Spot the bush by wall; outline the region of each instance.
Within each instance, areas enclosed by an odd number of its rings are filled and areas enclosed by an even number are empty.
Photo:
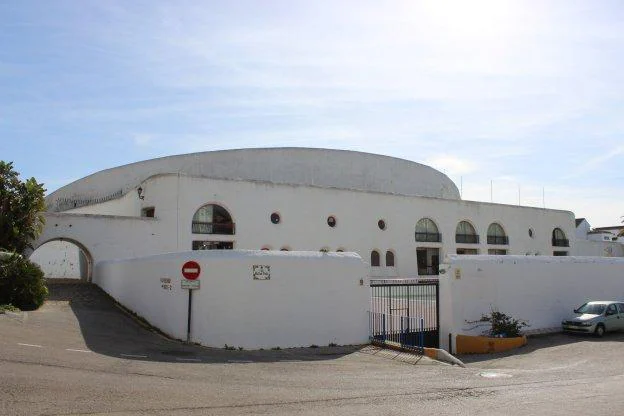
[[[529,326],[527,321],[516,319],[499,311],[495,308],[491,308],[491,313],[488,315],[483,315],[479,321],[466,321],[469,323],[488,322],[492,325],[488,329],[484,331],[483,335],[491,337],[501,337],[505,338],[520,337],[522,329]]]
[[[10,304],[24,310],[34,310],[41,306],[48,294],[48,290],[44,278],[44,274],[38,265],[31,262],[18,254],[14,254],[8,257],[0,257],[0,304]]]

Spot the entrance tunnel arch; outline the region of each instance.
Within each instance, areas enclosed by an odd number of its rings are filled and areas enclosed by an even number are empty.
[[[84,281],[91,281],[93,272],[93,257],[87,248],[81,243],[73,239],[60,237],[47,240],[37,245],[34,249],[28,256],[31,261],[39,265],[45,273],[45,277],[53,279],[55,278],[74,279]]]

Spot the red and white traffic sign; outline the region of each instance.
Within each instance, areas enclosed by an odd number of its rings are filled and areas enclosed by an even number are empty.
[[[200,266],[197,262],[193,261],[187,261],[182,267],[182,276],[187,279],[190,280],[196,280],[200,275],[201,270]]]

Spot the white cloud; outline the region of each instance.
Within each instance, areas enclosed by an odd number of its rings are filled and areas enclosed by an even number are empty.
[[[298,146],[342,148],[387,154],[426,163],[445,172],[457,182],[463,177],[464,198],[490,201],[490,179],[495,202],[517,203],[517,188],[520,183],[522,203],[542,205],[541,187],[546,187],[546,206],[552,202],[577,211],[587,208],[587,201],[598,200],[605,215],[614,207],[599,192],[621,193],[613,173],[616,158],[624,154],[620,136],[624,125],[620,115],[624,34],[618,16],[606,5],[598,5],[587,15],[585,5],[548,2],[528,5],[520,1],[477,0],[459,6],[456,2],[407,0],[388,3],[320,0],[313,2],[270,2],[270,6],[254,2],[114,1],[45,6],[41,20],[27,23],[54,33],[45,43],[51,66],[17,68],[51,76],[39,85],[19,85],[4,103],[0,98],[1,127],[29,130],[28,137],[86,136],[85,129],[134,145],[132,158],[233,147]],[[573,189],[570,178],[582,183],[583,190],[555,200],[555,193]],[[0,76],[10,74],[16,69],[0,62]],[[23,57],[14,62],[28,61],[37,52],[26,48]],[[48,120],[34,122],[30,114],[48,115]],[[92,152],[100,159],[104,150]]]
[[[588,160],[578,168],[569,175],[568,174],[567,178],[575,178],[586,174],[591,171],[607,166],[616,166],[606,163],[615,158],[624,155],[624,145],[619,145],[603,153]],[[621,162],[617,165],[620,166]]]

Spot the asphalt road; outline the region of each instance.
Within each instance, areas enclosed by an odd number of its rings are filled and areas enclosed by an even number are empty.
[[[529,345],[511,354],[461,357],[469,366],[462,368],[408,355],[366,347],[338,347],[304,348],[273,351],[234,351],[188,346],[146,330],[119,310],[95,287],[74,285],[53,289],[52,300],[36,312],[0,315],[0,415],[230,415],[251,414],[286,415],[387,415],[392,414],[495,415],[567,415],[590,411],[594,414],[624,409],[624,334],[609,334],[601,340],[560,334],[531,339]]]

